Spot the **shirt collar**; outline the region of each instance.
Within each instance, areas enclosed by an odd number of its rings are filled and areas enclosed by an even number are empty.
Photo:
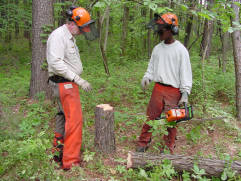
[[[65,33],[69,39],[74,39],[73,35],[72,35],[66,25],[64,23],[63,28]]]

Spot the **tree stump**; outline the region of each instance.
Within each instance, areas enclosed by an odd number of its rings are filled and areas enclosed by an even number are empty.
[[[161,154],[157,156],[151,155],[144,153],[130,152],[128,153],[127,164],[127,168],[138,168],[142,167],[143,168],[147,166],[148,164],[155,165],[161,165],[162,161],[165,159],[167,159],[171,161],[173,166],[175,170],[179,172],[184,170],[193,173],[193,166],[196,162],[199,168],[200,169],[204,169],[207,176],[221,176],[222,172],[223,172],[225,167],[229,167],[238,174],[241,174],[241,161],[234,161],[230,164],[222,160],[213,159],[199,158],[188,156],[179,155],[175,155]]]
[[[95,147],[101,152],[106,153],[110,153],[114,152],[116,148],[115,145],[114,123],[114,109],[108,104],[101,104],[96,106],[95,117]]]

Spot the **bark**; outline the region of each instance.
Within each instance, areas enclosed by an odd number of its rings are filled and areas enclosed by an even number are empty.
[[[198,165],[199,169],[204,169],[205,171],[205,175],[212,176],[220,177],[222,173],[226,167],[231,167],[233,171],[237,171],[237,174],[241,174],[241,161],[234,161],[231,163],[227,163],[226,161],[222,160],[212,159],[200,158],[188,156],[180,155],[171,155],[165,154],[155,155],[151,155],[144,153],[138,153],[130,152],[128,153],[127,164],[127,168],[144,168],[151,165],[155,166],[156,165],[161,165],[163,160],[167,159],[171,161],[173,166],[176,171],[181,172],[185,170],[186,171],[193,173],[193,165],[196,164]]]
[[[127,36],[128,32],[128,28],[129,14],[129,7],[125,4],[124,3],[123,14],[122,29],[121,47],[121,56],[124,56],[125,55],[126,43]]]
[[[114,109],[108,104],[102,104],[96,106],[95,117],[95,146],[97,149],[98,150],[104,153],[111,153],[115,151],[116,150],[115,143],[114,123]]]
[[[31,71],[30,92],[30,98],[34,98],[36,94],[43,92],[44,92],[47,98],[51,98],[51,93],[50,88],[47,83],[48,77],[48,75],[47,70],[42,68],[44,63],[47,64],[46,59],[46,43],[43,43],[40,34],[44,33],[42,29],[43,26],[53,24],[53,5],[51,0],[33,0],[32,5],[32,33],[33,37],[32,52],[32,62]]]
[[[240,122],[241,120],[241,37],[240,39],[241,34],[240,30],[237,30],[232,33],[233,52],[235,68],[236,84],[236,101],[237,117]],[[232,22],[237,22],[241,21],[240,20],[239,16],[240,8],[233,2],[239,2],[239,0],[233,0],[232,8],[233,8],[235,15],[232,19]],[[232,25],[235,29],[235,25],[232,23]]]
[[[214,24],[213,26],[213,20],[207,20],[206,18],[205,22],[204,27],[202,40],[200,50],[202,51],[200,52],[202,57],[205,57],[205,59],[209,58],[211,50],[211,43],[213,31]],[[208,5],[208,9],[209,9],[213,6],[214,2],[214,0],[210,0]],[[204,51],[207,46],[207,49],[204,55]]]

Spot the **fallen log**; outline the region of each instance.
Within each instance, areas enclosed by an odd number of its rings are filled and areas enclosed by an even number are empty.
[[[229,167],[238,174],[241,175],[241,161],[233,161],[232,163],[228,163],[223,160],[212,159],[202,158],[190,157],[192,156],[176,155],[163,154],[157,155],[152,155],[145,153],[134,152],[130,152],[128,153],[127,162],[127,168],[144,168],[151,165],[155,166],[157,165],[161,165],[162,161],[166,159],[171,161],[173,166],[176,171],[180,172],[184,170],[193,173],[193,166],[195,162],[198,165],[199,169],[204,169],[207,176],[219,176],[223,173],[224,169],[224,168]]]
[[[116,149],[115,144],[114,122],[114,108],[112,107],[108,104],[101,104],[96,106],[95,115],[95,146],[98,151],[105,153],[110,153],[115,152]]]

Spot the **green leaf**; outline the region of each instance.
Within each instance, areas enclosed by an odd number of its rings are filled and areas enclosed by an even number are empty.
[[[145,177],[143,178],[148,178],[146,171],[144,169],[140,169],[140,173],[139,171],[140,176]]]
[[[106,6],[107,5],[103,2],[97,2],[94,6],[94,7],[99,8],[105,8]]]

